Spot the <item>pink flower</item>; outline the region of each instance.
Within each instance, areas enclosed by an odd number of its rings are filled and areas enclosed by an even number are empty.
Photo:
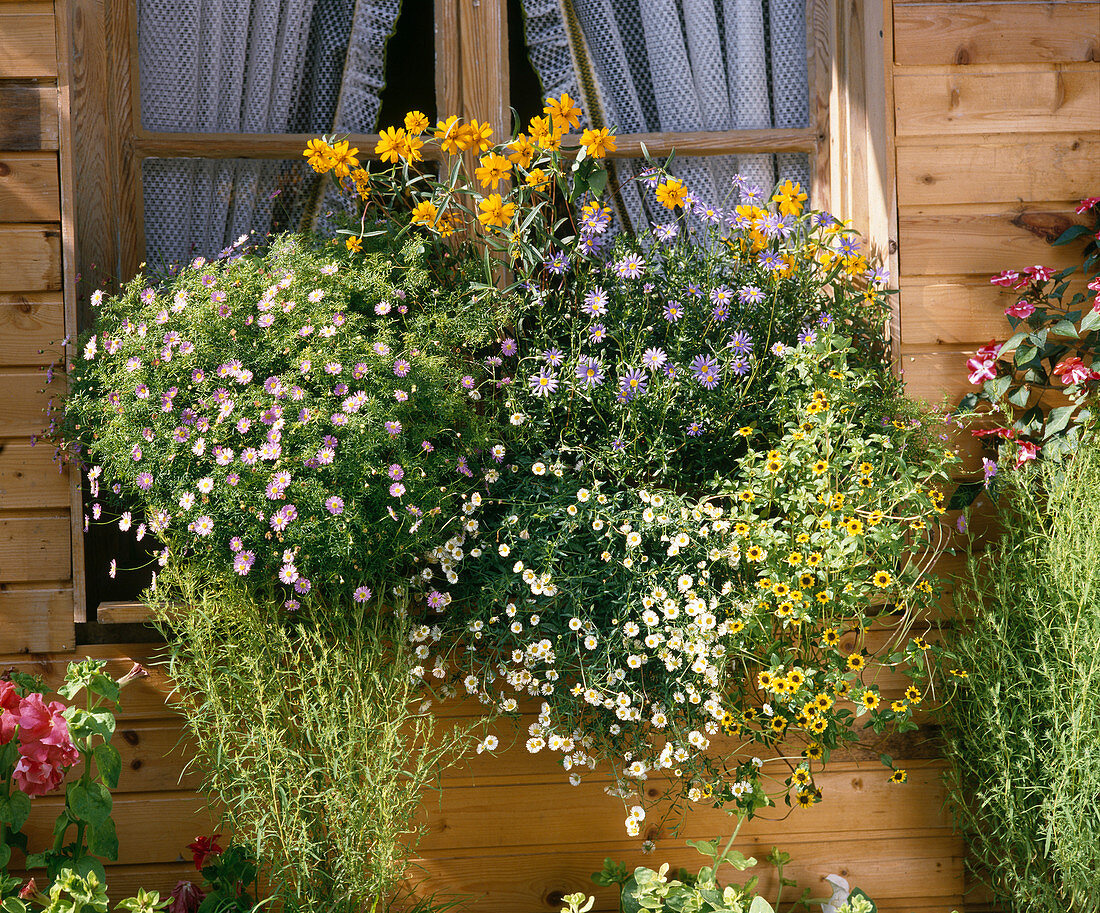
[[[992,380],[996,378],[995,359],[972,358],[967,361],[967,367],[969,370],[968,378],[971,384],[977,385],[982,383],[986,380]]]
[[[1015,304],[1010,306],[1005,309],[1005,314],[1022,319],[1029,317],[1035,310],[1035,305],[1030,301],[1026,299],[1019,299]]]
[[[20,790],[30,796],[44,795],[61,785],[66,771],[80,760],[80,755],[70,737],[66,722],[61,715],[65,708],[60,702],[45,703],[41,694],[32,694],[21,700],[18,710],[20,756],[13,773],[13,781]]]
[[[1039,283],[1048,281],[1053,277],[1054,272],[1051,268],[1038,265],[1025,269],[1025,274],[1029,277],[1032,282]]]
[[[1079,214],[1083,214],[1087,212],[1098,204],[1100,204],[1100,197],[1091,197],[1081,200],[1075,211]]]

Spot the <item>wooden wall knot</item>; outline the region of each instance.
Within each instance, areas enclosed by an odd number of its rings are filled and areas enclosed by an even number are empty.
[[[1065,216],[1057,213],[1029,211],[1022,211],[1012,219],[1012,224],[1029,232],[1050,244],[1073,224],[1072,220]]]

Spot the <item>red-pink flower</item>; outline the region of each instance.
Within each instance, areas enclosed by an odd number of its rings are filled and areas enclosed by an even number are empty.
[[[195,913],[198,909],[205,897],[204,892],[192,882],[182,880],[177,883],[171,894],[171,902],[168,909],[168,913]]]
[[[1028,280],[1020,275],[1016,270],[1006,270],[990,278],[990,282],[995,285],[1007,288],[1019,289],[1024,287],[1028,284]]]
[[[1079,214],[1083,214],[1087,212],[1098,204],[1100,204],[1100,197],[1091,197],[1081,200],[1075,211]]]
[[[1002,346],[993,339],[987,345],[983,346],[977,350],[977,356],[982,359],[995,359],[999,356]]]
[[[1005,314],[1022,319],[1029,317],[1035,310],[1035,305],[1031,301],[1021,298],[1015,304],[1011,305],[1005,309]]]
[[[1036,459],[1040,449],[1038,445],[1032,442],[1024,441],[1020,441],[1016,459],[1016,465],[1021,466],[1027,461]]]
[[[970,358],[967,362],[967,367],[969,370],[968,378],[971,384],[977,385],[982,383],[986,380],[992,380],[996,378],[995,359]]]
[[[1025,274],[1029,277],[1032,282],[1045,282],[1052,278],[1054,272],[1051,268],[1038,265],[1025,269]]]
[[[1065,384],[1079,384],[1091,379],[1100,377],[1096,372],[1085,366],[1080,357],[1072,356],[1064,359],[1055,366],[1054,372]]]
[[[201,871],[207,859],[220,853],[224,850],[217,842],[221,835],[215,834],[210,837],[202,836],[197,837],[187,848],[192,851],[194,863],[197,870]]]
[[[14,684],[9,681],[0,681],[0,745],[7,744],[14,736],[18,722],[18,711],[20,704],[20,698]]]

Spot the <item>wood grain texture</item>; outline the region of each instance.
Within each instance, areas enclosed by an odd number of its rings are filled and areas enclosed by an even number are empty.
[[[935,345],[981,343],[1008,331],[1009,326],[1003,310],[1017,299],[1011,291],[991,284],[988,276],[954,276],[932,277],[915,275],[903,277],[900,287],[900,308],[902,316],[904,337],[908,344],[927,347]]]
[[[994,67],[953,68],[944,73],[896,72],[894,86],[897,137],[935,136],[947,133],[1047,133],[1071,131],[1094,135],[1100,128],[1100,68],[1092,64],[1074,68],[1053,66],[1010,70]]]
[[[49,517],[25,517],[0,514],[0,583],[71,581],[72,575],[69,516],[67,510],[63,516]]]
[[[0,258],[0,291],[51,291],[60,290],[62,285],[60,229],[57,225],[16,223],[12,224],[0,224],[0,250],[5,255]]]
[[[927,206],[941,204],[1024,202],[1039,200],[1074,200],[1084,198],[1095,190],[1100,172],[1100,134],[1080,134],[999,136],[971,144],[925,145],[902,145],[897,148],[898,200],[900,206]]]
[[[174,709],[165,702],[171,688],[162,668],[157,665],[158,650],[155,644],[116,644],[112,645],[82,645],[79,651],[79,656],[106,660],[108,673],[116,679],[127,673],[136,662],[149,668],[150,676],[132,681],[123,692],[120,710],[116,715],[120,721],[160,720],[174,716]],[[41,676],[49,688],[56,688],[63,682],[66,667],[71,657],[60,656],[47,653],[30,657],[17,654],[0,654],[0,669],[12,668]]]
[[[902,211],[899,217],[899,262],[903,277],[972,274],[992,275],[1006,269],[1041,263],[1057,269],[1080,263],[1079,245],[1052,246],[1051,242],[1079,218],[1070,207],[1037,209],[1022,206],[1017,211],[977,212],[954,211],[913,214]]]
[[[71,588],[58,587],[47,589],[20,589],[0,592],[0,652],[12,653],[62,652],[72,650],[75,644],[73,613],[73,597]]]
[[[44,372],[16,369],[0,373],[0,434],[0,438],[14,438],[25,439],[41,434],[47,425],[46,408],[51,398],[64,396],[64,381],[55,376],[53,384],[47,389]]]
[[[24,366],[48,364],[62,359],[61,344],[65,335],[63,303],[60,292],[0,292],[0,366]]]
[[[29,82],[0,82],[0,152],[57,150],[59,141],[59,127],[56,86],[42,85]]]
[[[55,76],[57,72],[57,60],[53,2],[41,2],[0,3],[0,79]]]
[[[561,896],[576,892],[596,896],[595,912],[618,913],[618,889],[594,886],[590,873],[599,867],[603,854],[625,862],[629,871],[640,865],[656,867],[663,863],[697,869],[703,858],[693,849],[675,841],[664,841],[648,856],[626,841],[616,844],[577,847],[558,852],[496,853],[489,864],[477,857],[426,856],[417,861],[430,873],[432,886],[442,884],[473,899],[472,910],[508,913],[558,913]],[[879,841],[862,837],[810,841],[781,838],[781,848],[793,855],[788,874],[798,882],[798,888],[787,892],[786,897],[796,896],[803,886],[810,888],[812,896],[829,896],[830,888],[824,876],[835,872],[868,891],[882,911],[950,910],[961,902],[963,878],[963,845],[961,837],[937,834],[918,838],[902,838]],[[760,874],[760,890],[774,900],[777,887],[774,871],[763,861],[773,847],[769,839],[739,839],[735,846],[761,863],[745,875]],[[913,905],[915,891],[922,890],[920,907]]]
[[[26,442],[0,443],[0,510],[69,508],[69,483],[68,472],[59,473],[57,464],[53,461],[53,447],[43,443],[33,446]]]
[[[8,153],[0,155],[0,222],[55,222],[60,220],[60,208],[58,170],[58,155],[51,153]]]
[[[930,3],[918,5],[897,4],[895,11],[895,62],[900,65],[975,65],[1005,63],[1100,61],[1100,2],[1033,3]]]

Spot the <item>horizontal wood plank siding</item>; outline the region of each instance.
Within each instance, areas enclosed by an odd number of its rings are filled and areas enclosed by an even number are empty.
[[[969,65],[1016,63],[1021,61],[1062,63],[1100,60],[1100,2],[1083,2],[1004,3],[923,3],[919,5],[898,4],[894,16],[895,62],[901,66]]]
[[[58,94],[55,84],[41,85],[28,81],[0,80],[0,152],[59,150]]]
[[[53,2],[34,2],[0,3],[0,79],[55,76],[57,72],[56,28],[53,12]]]

